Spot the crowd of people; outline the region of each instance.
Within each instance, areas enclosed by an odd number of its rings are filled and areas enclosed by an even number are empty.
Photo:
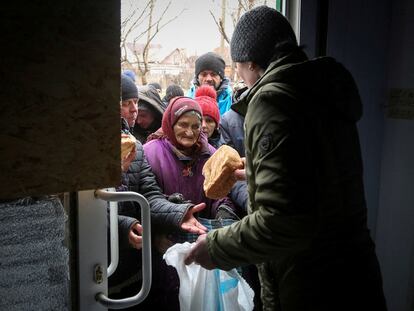
[[[136,86],[134,72],[124,71],[121,78],[121,135],[134,135],[137,139],[136,147],[122,162],[122,182],[117,191],[135,191],[144,195],[150,202],[152,221],[153,263],[153,281],[149,296],[143,303],[131,309],[144,310],[158,308],[165,310],[179,310],[179,280],[174,268],[166,265],[162,257],[166,250],[177,242],[177,236],[183,233],[199,235],[184,263],[197,263],[207,269],[217,268],[227,270],[237,267],[251,267],[244,276],[255,291],[255,310],[386,310],[380,271],[373,242],[369,234],[362,176],[362,163],[356,123],[361,117],[362,107],[357,88],[351,75],[340,63],[329,57],[309,60],[297,41],[289,22],[277,11],[266,6],[260,6],[245,13],[237,23],[231,41],[231,57],[242,81],[232,84],[224,74],[225,61],[213,51],[200,56],[196,61],[192,85],[187,94],[177,85],[170,85],[161,99],[161,85]],[[109,279],[109,297],[122,298],[135,295],[141,286],[140,271],[140,250],[142,245],[139,207],[133,202],[123,202],[119,207],[120,256],[118,269]],[[233,146],[244,160],[245,168],[233,172],[237,182],[227,196],[218,200],[208,199],[203,190],[203,165],[222,144]],[[201,219],[231,219],[233,224],[208,232]]]

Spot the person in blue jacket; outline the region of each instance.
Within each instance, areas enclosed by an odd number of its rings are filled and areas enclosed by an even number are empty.
[[[187,94],[188,97],[194,98],[196,89],[202,85],[210,85],[214,87],[217,93],[217,102],[221,116],[222,115],[229,110],[232,103],[232,90],[229,78],[225,77],[224,73],[225,67],[225,62],[217,53],[209,52],[202,55],[195,61],[195,75],[190,88]]]

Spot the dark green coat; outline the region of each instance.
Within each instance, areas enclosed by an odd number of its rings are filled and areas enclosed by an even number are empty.
[[[360,300],[358,307],[364,306],[371,310],[382,310],[384,306],[381,279],[373,244],[367,228],[367,213],[364,196],[361,155],[356,124],[362,113],[362,106],[356,85],[350,73],[340,64],[328,57],[308,61],[303,52],[297,51],[270,64],[266,71],[234,109],[245,116],[246,168],[249,198],[249,215],[232,226],[209,233],[207,238],[210,255],[220,268],[227,269],[250,263],[260,264],[258,267],[264,289],[263,305],[275,310],[343,310],[357,310],[355,301]]]

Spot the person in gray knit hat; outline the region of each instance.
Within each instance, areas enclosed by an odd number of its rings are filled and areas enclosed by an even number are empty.
[[[198,57],[195,63],[195,75],[190,88],[187,94],[188,97],[194,98],[197,88],[202,85],[209,85],[214,87],[217,93],[217,102],[219,109],[220,115],[222,115],[229,110],[232,103],[232,89],[230,85],[230,80],[225,75],[225,63],[221,56],[213,52],[209,52]]]
[[[137,117],[138,111],[138,102],[139,98],[138,91],[137,87],[133,81],[128,75],[122,74],[121,77],[121,116],[125,119],[128,124],[128,126],[132,128],[134,125]]]
[[[322,57],[310,60],[297,44],[292,28],[283,15],[265,5],[246,12],[236,25],[231,41],[231,56],[241,77],[248,87],[247,93],[231,108],[245,117],[245,170],[235,170],[234,177],[248,180],[249,214],[238,223],[201,235],[185,259],[186,265],[194,262],[208,269],[218,268],[225,270],[253,263],[257,265],[261,281],[263,310],[319,310],[386,310],[381,273],[375,250],[367,224],[367,211],[364,194],[362,160],[356,123],[362,116],[362,104],[356,84],[350,72],[332,57]]]

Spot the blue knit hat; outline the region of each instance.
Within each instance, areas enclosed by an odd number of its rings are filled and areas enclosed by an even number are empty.
[[[124,74],[131,78],[135,83],[136,79],[136,75],[134,71],[127,69],[128,70],[124,70],[123,73]]]

